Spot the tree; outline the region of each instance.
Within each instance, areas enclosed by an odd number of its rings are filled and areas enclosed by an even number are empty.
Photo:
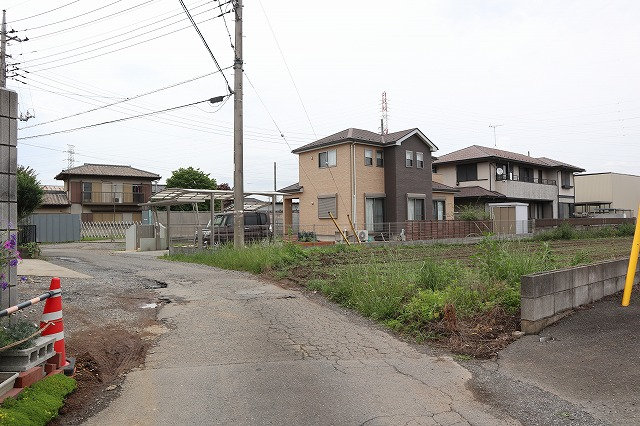
[[[209,177],[209,174],[202,171],[198,168],[189,167],[187,168],[180,168],[172,172],[172,175],[166,181],[167,188],[201,189],[216,189],[217,187],[215,179]],[[194,209],[191,204],[186,204],[184,205],[172,206],[171,210],[189,211]],[[198,210],[203,211],[210,211],[210,202],[208,201],[204,203],[198,203]]]
[[[17,173],[17,204],[18,220],[21,220],[27,217],[35,211],[43,202],[44,192],[39,182],[36,177],[37,175],[34,170],[27,166],[18,166]]]

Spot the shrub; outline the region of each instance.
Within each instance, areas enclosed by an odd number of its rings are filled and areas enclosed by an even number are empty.
[[[33,323],[23,320],[17,322],[14,324],[9,324],[0,328],[0,347],[3,347],[24,339],[32,335],[39,330],[39,327]],[[25,349],[32,345],[39,335],[36,335],[30,339],[12,348],[13,349]]]
[[[461,206],[456,216],[457,219],[462,220],[486,220],[490,219],[490,214],[481,207],[469,205]]]

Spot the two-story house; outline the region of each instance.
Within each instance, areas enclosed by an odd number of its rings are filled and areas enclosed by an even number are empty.
[[[142,209],[139,204],[147,202],[151,196],[153,182],[160,179],[160,175],[123,165],[86,164],[61,171],[55,178],[64,181],[64,191],[70,203],[69,214],[81,214],[82,221],[87,222],[112,221],[121,222],[140,221]]]
[[[350,230],[349,215],[356,229],[378,230],[382,223],[432,219],[434,214],[431,173],[432,154],[437,148],[419,129],[415,128],[382,135],[371,131],[350,128],[292,150],[299,158],[299,182],[286,188],[290,195],[285,198],[285,222],[289,213],[292,199],[299,199],[299,225],[310,231],[314,225],[318,234],[333,235],[335,230],[329,212],[335,217],[341,229]],[[444,195],[440,201],[440,215],[444,214]],[[444,194],[453,189],[440,187]]]
[[[456,208],[465,205],[476,205],[485,206],[490,202],[523,202],[529,204],[529,218],[568,218],[573,214],[575,202],[574,172],[584,172],[582,168],[544,157],[534,157],[498,149],[474,145],[440,156],[433,164],[433,171],[442,177],[442,183],[460,189],[455,195]]]

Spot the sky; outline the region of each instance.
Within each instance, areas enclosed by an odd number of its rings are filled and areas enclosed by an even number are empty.
[[[244,105],[244,163],[245,189],[272,190],[274,161],[277,165],[277,187],[282,187],[298,181],[297,157],[290,150],[350,127],[379,131],[382,91],[387,93],[390,132],[417,127],[439,148],[436,157],[474,144],[552,158],[581,167],[591,173],[608,171],[640,175],[640,14],[640,1],[514,1],[394,1],[361,0],[339,1],[245,0],[243,9]],[[17,63],[19,76],[8,80],[8,87],[19,92],[19,112],[36,116],[19,124],[18,163],[35,169],[42,184],[62,184],[53,177],[67,166],[68,145],[75,145],[75,165],[86,163],[124,164],[160,174],[162,182],[180,167],[198,167],[221,183],[233,184],[233,97],[221,105],[200,104],[154,115],[45,136],[39,136],[180,106],[228,94],[225,79],[218,73],[177,85],[217,70],[211,56],[187,19],[178,0],[4,0],[9,30],[28,41],[8,45],[9,63]],[[233,52],[227,28],[233,37],[234,13],[217,16],[231,9],[227,1],[184,0],[233,88]]]

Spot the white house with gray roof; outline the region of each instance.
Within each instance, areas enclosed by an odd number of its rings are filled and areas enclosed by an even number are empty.
[[[527,203],[529,207],[529,218],[568,218],[573,214],[575,202],[574,173],[585,172],[582,168],[545,157],[536,157],[488,147],[474,145],[441,156],[433,162],[433,172],[441,176],[442,183],[460,189],[455,195],[456,207],[467,205],[478,205],[485,206],[490,202],[505,202],[514,201]]]

